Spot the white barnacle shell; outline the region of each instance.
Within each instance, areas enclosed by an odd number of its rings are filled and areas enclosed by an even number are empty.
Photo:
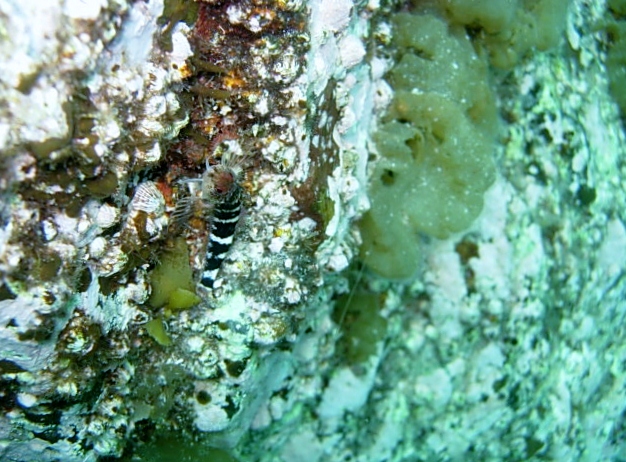
[[[107,244],[106,240],[101,236],[97,236],[89,245],[89,252],[91,257],[98,259],[102,257],[105,253]]]
[[[95,220],[97,225],[101,228],[105,229],[110,227],[115,224],[118,220],[119,216],[119,210],[116,208],[108,204],[103,204],[99,209]]]
[[[147,212],[149,214],[159,215],[163,213],[165,209],[165,199],[155,183],[151,181],[149,181],[139,184],[129,206],[130,210]]]
[[[41,227],[43,232],[43,236],[46,242],[52,241],[58,234],[57,225],[51,220],[45,220],[41,223]]]
[[[146,150],[141,150],[137,149],[135,152],[135,156],[139,159],[148,164],[152,164],[158,162],[160,159],[162,154],[161,149],[159,143],[155,143],[152,147]]]

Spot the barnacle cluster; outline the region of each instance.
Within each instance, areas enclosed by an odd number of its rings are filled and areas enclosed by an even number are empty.
[[[289,373],[288,355],[280,349],[296,340],[310,306],[308,300],[321,283],[322,268],[344,268],[353,250],[341,245],[357,207],[341,215],[341,202],[354,199],[358,186],[350,174],[355,163],[342,158],[337,142],[339,76],[323,76],[327,82],[310,93],[306,72],[309,39],[306,6],[303,2],[198,2],[188,11],[186,1],[125,3],[123,19],[106,9],[116,27],[102,30],[107,39],[94,42],[103,51],[71,85],[71,127],[63,140],[46,140],[40,145],[15,143],[3,178],[10,200],[2,213],[8,225],[2,237],[8,248],[2,256],[5,300],[1,301],[15,351],[8,353],[12,373],[11,388],[30,394],[15,410],[16,420],[52,415],[37,431],[45,441],[59,440],[76,453],[75,460],[91,455],[113,457],[150,451],[150,446],[171,431],[220,447],[232,447],[252,424],[256,411]],[[241,190],[243,216],[213,291],[197,286],[204,269],[211,219],[221,191]],[[87,36],[104,20],[97,11],[94,22],[77,24]],[[310,115],[320,97],[333,117]],[[37,361],[20,359],[26,348],[40,349]],[[40,348],[37,343],[59,335],[58,347]],[[38,238],[30,250],[21,245],[26,236]],[[18,316],[18,306],[29,306],[29,316]],[[312,126],[325,128],[312,137]]]
[[[12,31],[1,52],[7,69],[2,78],[1,130],[2,172],[0,178],[3,200],[0,262],[3,322],[3,360],[12,365],[10,376],[3,375],[14,390],[5,396],[17,427],[28,433],[30,421],[40,438],[26,437],[18,453],[22,460],[74,459],[69,454],[31,455],[31,447],[53,443],[67,435],[76,435],[99,454],[121,454],[126,434],[133,428],[125,398],[133,368],[121,363],[130,343],[129,326],[146,321],[141,307],[147,300],[150,290],[145,270],[154,254],[149,244],[161,238],[166,227],[163,196],[153,183],[144,183],[139,176],[161,159],[161,140],[173,136],[187,118],[172,90],[187,73],[185,61],[190,52],[183,24],[171,30],[172,46],[167,52],[152,47],[163,5],[159,2],[130,4],[114,1],[89,4],[52,2],[42,7],[38,2],[4,3],[1,7],[2,31]],[[28,348],[40,350],[38,362],[20,360]],[[24,406],[15,402],[16,384],[29,399]]]
[[[25,11],[43,22],[34,2],[0,4],[0,17],[15,33],[0,52],[13,65],[0,77],[2,164],[0,327],[1,428],[11,428],[11,440],[0,449],[1,459],[82,461],[91,458],[283,461],[322,460],[329,454],[344,460],[431,460],[480,454],[481,460],[528,459],[556,445],[542,430],[562,425],[546,401],[577,414],[565,423],[598,442],[604,433],[583,426],[597,418],[568,401],[570,387],[579,404],[581,392],[559,377],[545,381],[548,392],[533,394],[533,386],[547,376],[532,369],[530,382],[515,368],[526,363],[570,360],[566,380],[582,376],[588,394],[599,396],[602,412],[615,416],[624,400],[620,387],[599,387],[594,368],[604,356],[590,340],[595,324],[619,320],[618,310],[581,314],[578,303],[593,304],[599,297],[582,295],[575,281],[592,279],[610,300],[619,300],[620,270],[610,256],[623,254],[624,227],[616,217],[606,229],[597,209],[620,216],[609,200],[612,156],[619,137],[606,129],[607,156],[590,155],[583,138],[596,111],[578,119],[572,104],[586,105],[582,72],[564,58],[529,57],[529,50],[548,48],[561,36],[562,27],[553,20],[569,3],[552,0],[474,1],[356,2],[349,0],[49,2],[46,10],[61,28],[23,34]],[[212,289],[197,285],[206,269],[207,246],[220,198],[232,190],[240,194],[241,217]],[[489,66],[510,70],[506,89],[524,97],[501,101],[509,147],[497,146],[493,76]],[[594,261],[602,268],[585,273],[569,259],[584,238],[560,229],[582,229],[605,240]],[[483,220],[459,242],[433,239],[418,249],[415,229],[442,238],[465,228],[480,211],[484,189],[491,185]],[[568,23],[568,39],[574,44],[592,6],[584,0],[573,0],[580,10],[576,28]],[[412,273],[421,258],[427,268],[422,277],[403,283],[376,277],[368,268],[397,278]],[[577,44],[581,61],[597,45],[588,33]],[[503,175],[494,182],[493,147],[502,154]],[[546,341],[545,331],[556,337],[574,332],[564,347]],[[351,263],[362,238],[365,264]],[[559,265],[537,263],[548,250]],[[370,196],[366,198],[367,162],[373,175]],[[370,206],[360,230],[350,225]],[[49,48],[42,36],[57,38],[61,46]],[[512,269],[507,255],[516,255],[521,264]],[[556,310],[546,304],[552,299],[563,300]],[[34,37],[25,49],[18,37]],[[602,85],[591,91],[602,102]]]

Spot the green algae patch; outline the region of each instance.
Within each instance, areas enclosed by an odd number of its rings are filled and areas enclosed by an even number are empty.
[[[162,28],[159,38],[160,44],[166,52],[173,50],[172,39],[172,34],[175,27],[181,21],[191,26],[195,23],[198,13],[198,9],[197,2],[191,2],[184,0],[165,0],[162,15],[158,18],[158,23]]]
[[[150,274],[150,281],[152,292],[148,302],[153,308],[160,308],[171,302],[172,296],[174,297],[174,305],[179,304],[189,300],[180,290],[182,290],[193,293],[195,288],[192,271],[189,261],[189,251],[186,243],[183,238],[179,238],[174,243],[173,247],[164,251],[160,256],[160,262]]]
[[[136,460],[156,462],[169,462],[173,461],[182,462],[238,462],[239,459],[222,449],[215,448],[211,447],[199,437],[192,437],[181,432],[167,431],[156,432],[150,443],[142,443],[136,447],[134,453]]]
[[[165,0],[162,16],[159,19],[159,24],[162,25],[165,23],[172,23],[176,24],[181,21],[185,22],[187,25],[192,26],[196,20],[198,12],[198,7],[196,3],[183,0]]]
[[[384,341],[387,331],[387,321],[380,313],[382,305],[379,294],[362,292],[349,295],[345,295],[339,298],[333,312],[333,321],[339,325],[343,334],[339,342],[339,346],[348,362],[352,365],[362,364],[377,353],[380,342]]]
[[[39,280],[44,281],[52,281],[54,277],[58,274],[62,266],[62,261],[61,257],[57,254],[53,252],[49,252],[39,257],[37,263],[37,275]]]
[[[626,115],[626,1],[622,0],[613,0],[609,2],[609,8],[615,19],[610,21],[606,27],[607,34],[610,40],[610,45],[607,54],[606,67],[609,80],[609,89],[612,96],[618,105],[623,116]]]
[[[114,172],[108,172],[98,178],[92,179],[85,182],[85,186],[94,197],[99,198],[104,198],[108,197],[112,195],[116,192],[118,185],[118,178]]]
[[[159,345],[163,346],[167,346],[171,345],[171,340],[168,335],[161,317],[158,317],[146,323],[145,326],[147,332]]]
[[[68,137],[60,138],[55,137],[51,138],[38,142],[32,142],[27,145],[29,149],[37,158],[42,159],[47,159],[51,154],[64,148],[68,146],[72,138]]]
[[[188,309],[200,303],[201,299],[194,292],[180,288],[176,288],[170,295],[167,306],[168,310],[179,310]]]
[[[419,263],[418,232],[443,239],[468,228],[482,210],[484,193],[494,181],[495,171],[493,156],[498,120],[494,96],[488,84],[488,68],[486,60],[478,56],[464,31],[450,28],[443,20],[433,15],[417,15],[401,13],[394,17],[394,43],[398,49],[397,63],[387,77],[395,92],[392,103],[373,137],[381,157],[372,172],[369,190],[371,208],[360,223],[362,238],[361,256],[366,265],[381,276],[394,279],[408,278],[416,272]]]

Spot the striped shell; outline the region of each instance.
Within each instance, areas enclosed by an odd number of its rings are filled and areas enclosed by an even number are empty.
[[[159,215],[163,213],[165,209],[165,199],[155,183],[151,181],[149,181],[139,184],[129,206],[130,210],[141,211],[145,212],[149,214]]]

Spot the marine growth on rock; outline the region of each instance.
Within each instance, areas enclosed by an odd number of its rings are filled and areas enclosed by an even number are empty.
[[[626,196],[621,185],[625,142],[621,93],[623,0],[437,0],[427,1],[283,0],[0,1],[0,404],[0,459],[9,461],[188,460],[275,462],[454,460],[619,460],[624,453],[626,273]]]

